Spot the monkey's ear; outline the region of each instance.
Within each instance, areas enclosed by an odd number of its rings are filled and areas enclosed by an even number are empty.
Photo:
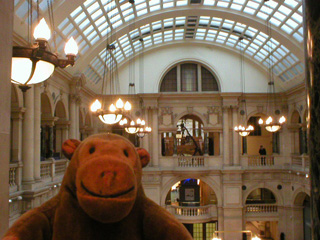
[[[143,148],[136,148],[137,151],[140,157],[140,159],[142,167],[143,169],[150,161],[150,155],[147,150],[146,150]]]
[[[72,157],[77,147],[79,146],[81,142],[79,140],[73,139],[69,139],[65,141],[62,145],[62,151],[65,156],[70,160]]]

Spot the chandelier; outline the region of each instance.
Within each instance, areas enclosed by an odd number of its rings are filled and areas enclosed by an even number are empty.
[[[64,68],[70,65],[73,66],[75,62],[75,58],[78,52],[78,47],[74,39],[71,37],[65,46],[64,50],[67,58],[65,59],[61,59],[55,54],[48,50],[48,41],[51,36],[51,31],[43,17],[39,22],[39,0],[37,0],[37,15],[39,24],[35,27],[33,37],[34,35],[35,43],[31,46],[13,46],[11,77],[11,82],[19,85],[23,92],[30,88],[28,85],[42,82],[48,79],[54,71],[56,67]],[[31,24],[32,18],[31,14],[33,1],[29,0],[28,4],[30,15],[28,18],[28,29],[31,29]],[[52,6],[48,6],[49,15],[53,22]],[[55,44],[55,37],[54,39],[54,46]]]
[[[140,129],[137,133],[136,135],[140,138],[143,138],[146,134],[151,133],[152,130],[151,127],[146,127],[144,128],[140,128]]]
[[[119,125],[123,127],[124,127],[125,131],[130,134],[134,134],[138,132],[139,130],[144,128],[145,124],[145,121],[140,119],[139,117],[136,121],[136,122],[133,120],[131,120],[130,124],[128,124],[128,120],[125,118],[119,122]]]
[[[113,28],[114,27],[110,26],[110,30],[106,38],[106,51],[104,65],[104,70],[102,79],[101,98],[101,103],[97,98],[90,108],[93,113],[105,124],[112,125],[118,123],[123,117],[123,116],[128,114],[131,109],[131,105],[129,101],[123,102],[120,97],[114,105],[113,99],[117,90],[119,81],[118,80],[118,72],[116,60],[114,56],[117,55],[117,50],[115,44],[116,42],[112,43],[112,32]],[[107,12],[111,11],[112,6],[111,5]],[[107,68],[108,60],[109,62],[108,70]],[[107,77],[107,72],[109,73],[109,77]],[[108,95],[107,97],[107,92],[109,89]],[[110,18],[114,18],[111,15]]]
[[[276,100],[275,86],[274,82],[273,69],[274,63],[273,65],[272,47],[273,41],[272,43],[271,32],[271,24],[266,21],[266,22],[269,39],[268,44],[267,42],[269,52],[268,63],[268,70],[269,80],[268,84],[267,101],[267,111],[268,115],[265,119],[261,118],[259,119],[258,123],[262,126],[264,126],[267,131],[270,132],[277,132],[282,126],[286,121],[286,119],[284,116],[280,116],[280,110],[276,110],[276,105],[277,107]]]
[[[234,127],[234,131],[238,133],[239,133],[240,136],[245,137],[249,135],[250,133],[254,131],[254,127],[252,125],[246,126],[247,118],[247,112],[245,94],[245,83],[244,64],[244,55],[242,43],[243,37],[239,37],[240,55],[240,67],[241,75],[240,73],[241,83],[241,88],[242,92],[241,96],[240,107],[241,108],[240,113],[242,120],[243,124],[240,124]]]

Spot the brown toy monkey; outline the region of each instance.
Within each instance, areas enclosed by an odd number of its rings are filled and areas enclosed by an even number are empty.
[[[63,145],[63,152],[71,161],[66,171],[59,194],[39,207],[29,211],[19,218],[4,236],[3,240],[106,240],[193,240],[183,225],[164,209],[146,197],[141,184],[142,168],[148,164],[151,155],[145,150],[140,148],[136,149],[128,140],[118,135],[110,134],[92,135],[82,142],[75,140],[67,140]]]

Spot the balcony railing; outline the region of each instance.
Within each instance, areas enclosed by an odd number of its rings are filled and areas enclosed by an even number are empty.
[[[21,189],[21,185],[22,169],[23,165],[21,162],[18,162],[14,163],[10,163],[9,170],[9,182],[10,192],[13,192],[18,191]]]
[[[213,219],[217,218],[218,214],[217,213],[217,206],[215,205],[198,206],[190,207],[175,206],[171,205],[166,205],[166,209],[178,218],[178,219],[187,221],[198,220]]]
[[[273,155],[249,155],[248,158],[248,166],[274,166],[275,164],[275,159]]]
[[[273,213],[277,213],[278,211],[278,206],[273,204],[249,204],[245,206],[245,212],[251,214],[258,214]]]
[[[302,170],[307,171],[309,170],[310,163],[309,156],[307,155],[296,155],[292,156],[291,160],[291,164],[293,168],[297,168]]]
[[[178,159],[178,167],[204,167],[205,165],[205,161],[203,156],[179,156]]]

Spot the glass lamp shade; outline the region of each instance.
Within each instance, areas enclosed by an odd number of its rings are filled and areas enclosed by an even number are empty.
[[[41,60],[37,61],[33,61],[29,58],[25,57],[13,57],[12,59],[11,80],[13,83],[22,85],[29,84],[36,84],[42,82],[46,80],[51,76],[54,71],[55,67],[55,65],[49,62]]]
[[[73,38],[72,36],[67,43],[66,42],[65,48],[64,50],[66,55],[74,55],[74,56],[78,54],[78,47],[76,42]]]
[[[276,131],[280,130],[281,126],[278,124],[269,124],[271,125],[266,125],[265,128],[267,131],[272,132],[278,132]]]
[[[127,127],[129,128],[125,128],[125,131],[130,134],[134,134],[138,132],[139,130],[139,128],[137,127]]]
[[[234,127],[234,131],[238,133],[239,133],[240,136],[245,137],[249,135],[253,130],[254,132],[254,127],[251,125],[250,125],[247,127],[245,127],[241,125]]]
[[[109,114],[103,114],[99,115],[99,119],[104,123],[109,125],[114,124],[120,121],[123,115],[121,114],[111,113],[107,113]]]
[[[253,240],[262,240],[258,237],[256,236],[251,239]]]
[[[146,134],[151,133],[152,130],[151,127],[145,127],[145,129],[141,128],[140,129],[137,133],[137,136],[141,138],[143,138]]]
[[[35,28],[34,33],[34,38],[38,40],[40,40],[39,39],[48,41],[49,40],[51,36],[51,32],[50,29],[47,24],[44,18],[42,18],[39,23]]]

